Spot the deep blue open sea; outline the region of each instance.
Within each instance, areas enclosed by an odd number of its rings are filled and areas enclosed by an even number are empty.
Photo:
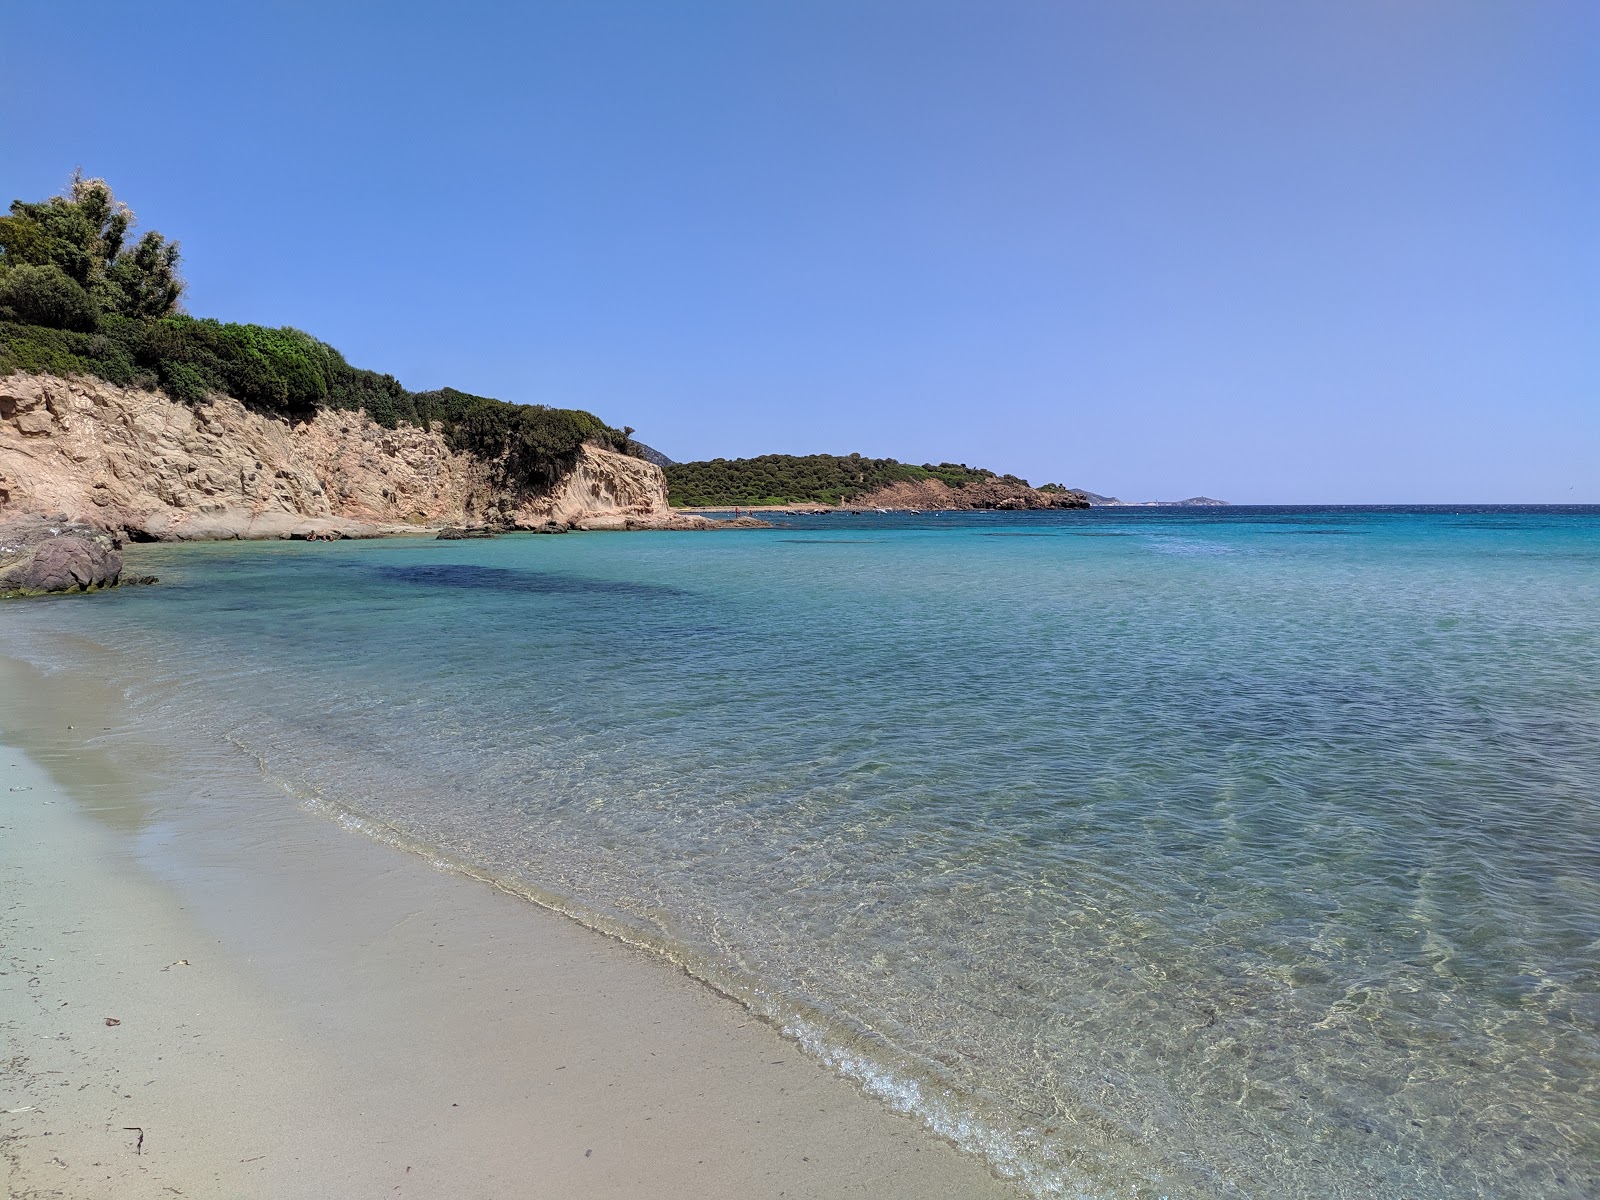
[[[477,869],[668,956],[766,1016],[838,1070],[1047,1197],[1574,1197],[1600,1195],[1600,509],[1237,508],[791,517],[770,531],[142,547],[133,569],[160,574],[161,586],[6,608],[0,633],[39,652],[59,629],[117,649],[136,713],[249,752],[296,796],[382,835]]]

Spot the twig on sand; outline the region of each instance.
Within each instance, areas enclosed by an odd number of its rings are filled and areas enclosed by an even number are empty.
[[[124,1131],[135,1131],[138,1135],[135,1148],[136,1154],[142,1155],[142,1147],[145,1136],[142,1127],[123,1127]]]

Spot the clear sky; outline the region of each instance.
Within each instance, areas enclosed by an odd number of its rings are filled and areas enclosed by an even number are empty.
[[[1590,0],[549,0],[522,2],[117,3],[7,0],[0,30],[0,201],[56,192],[75,166],[108,178],[144,224],[181,239],[195,314],[301,327],[408,384],[588,408],[677,458],[825,451],[966,462],[1138,499],[1208,494],[1240,502],[1600,502],[1600,5]]]

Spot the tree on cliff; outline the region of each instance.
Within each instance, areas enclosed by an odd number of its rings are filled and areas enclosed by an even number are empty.
[[[130,246],[128,240],[135,219],[132,210],[117,200],[105,180],[85,177],[76,171],[65,193],[40,202],[13,201],[8,217],[0,217],[0,318],[70,330],[94,330],[102,313],[135,318],[157,318],[177,312],[185,284],[178,273],[179,245],[150,230]]]

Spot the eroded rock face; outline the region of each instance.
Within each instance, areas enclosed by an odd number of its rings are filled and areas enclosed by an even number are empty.
[[[63,513],[55,517],[27,516],[0,522],[0,595],[26,595],[95,590],[118,585],[124,567],[118,541],[112,535],[67,519]]]
[[[228,396],[191,408],[161,394],[88,379],[18,374],[0,380],[0,519],[8,513],[63,511],[95,526],[156,540],[371,536],[445,524],[523,528],[669,517],[664,477],[655,465],[607,450],[584,446],[572,471],[548,492],[498,486],[491,463],[449,449],[441,432],[408,427],[386,430],[361,413],[325,411],[296,425],[249,411]]]

